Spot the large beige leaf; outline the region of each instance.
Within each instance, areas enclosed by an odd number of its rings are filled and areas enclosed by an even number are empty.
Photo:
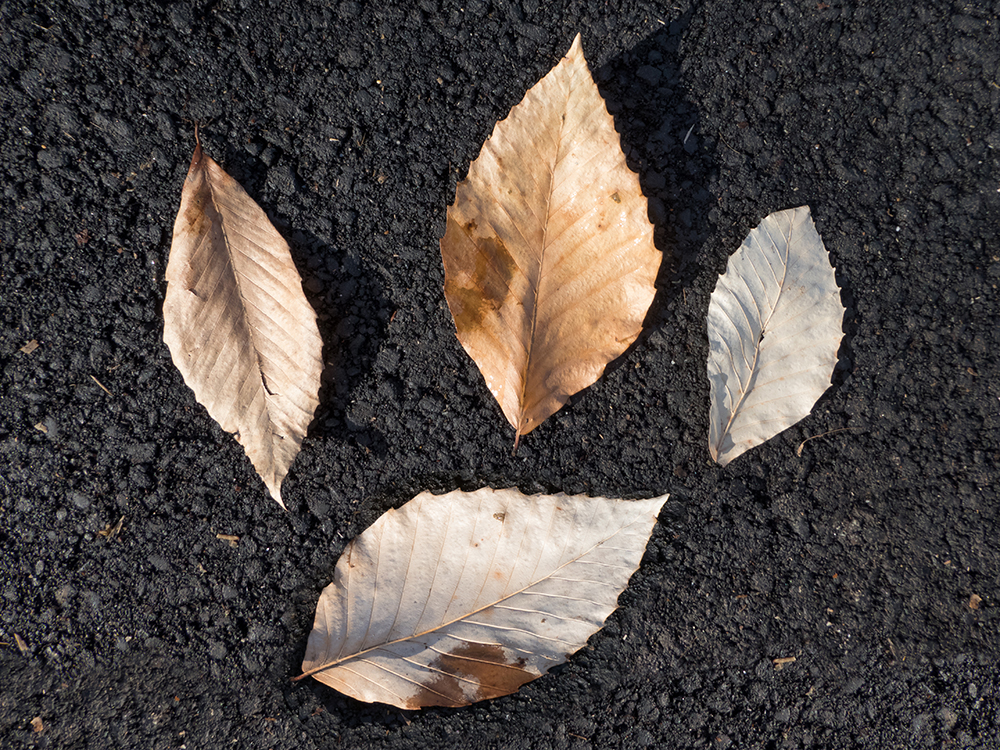
[[[519,439],[564,405],[570,396],[596,382],[609,362],[620,355],[636,338],[655,292],[654,282],[662,257],[653,245],[653,230],[636,175],[627,167],[613,122],[590,74],[577,36],[567,56],[497,125],[457,189],[455,204],[448,208],[446,233],[440,243],[446,275],[445,293],[462,345],[476,362]]]
[[[617,606],[617,598],[638,566],[664,497],[635,502],[561,495],[526,496],[512,489],[454,492],[439,496],[423,492],[397,511],[391,509],[349,545],[336,565],[335,580],[321,593],[300,679],[308,675],[361,701],[389,703],[409,710],[433,705],[456,706],[507,694],[562,662],[584,644]]]
[[[164,304],[164,339],[179,370],[197,398],[225,431],[234,432],[274,499],[284,507],[280,493],[281,484],[300,447],[318,403],[322,345],[315,314],[306,299],[288,247],[259,206],[197,145],[183,189],[166,272],[167,288]]]
[[[713,459],[724,465],[754,446],[764,442],[806,416],[829,385],[842,336],[843,305],[828,254],[813,223],[808,206],[773,213],[748,235],[742,246],[733,254],[711,297],[707,319],[709,344],[708,371],[711,393],[709,448]]]

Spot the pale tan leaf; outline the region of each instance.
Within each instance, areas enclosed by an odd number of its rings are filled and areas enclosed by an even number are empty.
[[[484,489],[469,493],[458,491],[439,496],[422,493],[398,510],[390,510],[350,544],[337,563],[334,581],[322,592],[299,679],[308,675],[361,701],[389,703],[409,710],[433,705],[458,706],[507,694],[562,662],[585,644],[617,606],[617,598],[638,566],[659,511],[667,496],[637,502],[561,495],[526,496],[515,490]]]
[[[183,190],[166,271],[167,289],[164,305],[164,339],[179,370],[197,398],[224,430],[234,433],[275,500],[283,507],[280,486],[300,447],[319,400],[322,343],[316,323],[316,315],[306,299],[288,245],[241,186],[204,153],[198,143]]]
[[[445,292],[460,342],[477,365],[519,439],[563,406],[571,395],[596,382],[609,362],[622,354],[636,338],[655,293],[654,282],[662,257],[653,244],[653,230],[636,175],[627,167],[613,121],[588,70],[578,34],[567,56],[533,88],[495,129],[457,189],[455,202],[448,210],[446,233],[440,242],[446,275]]]
[[[708,370],[711,392],[709,448],[713,459],[724,465],[751,448],[767,440],[808,415],[817,400],[829,386],[841,339],[844,309],[829,256],[811,218],[808,205],[771,214],[752,232],[731,258],[711,297],[707,320],[709,345]]]

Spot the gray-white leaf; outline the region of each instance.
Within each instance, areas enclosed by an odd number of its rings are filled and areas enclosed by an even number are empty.
[[[731,258],[711,297],[707,318],[709,346],[708,369],[711,393],[709,444],[711,457],[723,465],[802,419],[829,386],[841,339],[844,310],[828,254],[811,218],[808,205],[771,214],[754,229]]]
[[[390,510],[349,544],[336,566],[335,579],[321,594],[302,667],[303,673],[361,701],[389,703],[408,710],[429,706],[459,706],[510,693],[564,661],[585,643],[617,606],[617,598],[637,568],[665,496],[647,500],[627,501],[560,495],[526,496],[513,489],[454,492],[439,496],[422,493],[398,510]]]

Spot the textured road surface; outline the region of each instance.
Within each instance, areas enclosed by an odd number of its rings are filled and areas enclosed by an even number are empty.
[[[997,510],[1000,238],[1000,3],[677,0],[667,3],[450,0],[154,3],[11,0],[0,4],[0,670],[0,744],[5,748],[850,748],[1000,748],[1000,527]],[[487,486],[633,497],[671,493],[641,567],[604,630],[565,665],[513,695],[464,709],[410,713],[352,701],[313,681],[294,684],[318,596],[347,540],[419,491]],[[577,30],[642,185],[666,260],[645,334],[609,374],[510,451],[512,432],[453,334],[437,243],[456,186],[498,119],[564,54]],[[287,513],[270,500],[238,444],[218,428],[184,385],[162,342],[163,271],[197,121],[206,150],[246,187],[288,239],[319,320],[329,366],[316,420],[283,488]],[[715,280],[750,228],[771,211],[809,204],[843,286],[846,338],[833,386],[806,420],[722,469],[709,461],[706,311]]]

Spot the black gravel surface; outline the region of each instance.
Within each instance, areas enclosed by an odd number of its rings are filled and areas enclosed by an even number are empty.
[[[996,481],[1000,453],[997,316],[1000,275],[1000,3],[692,0],[279,2],[126,3],[101,0],[0,1],[0,745],[4,748],[1000,748],[1000,560]],[[671,492],[641,567],[604,628],[569,663],[507,697],[464,708],[409,712],[356,702],[312,681],[295,683],[318,596],[347,541],[414,493],[489,486],[634,498]],[[564,54],[577,31],[649,202],[665,264],[644,336],[603,378],[511,450],[512,432],[458,341],[446,306],[438,242],[456,186],[498,119]],[[162,344],[163,271],[197,121],[206,150],[257,200],[289,241],[320,322],[328,370],[316,420],[283,488],[289,513],[273,503],[240,447],[193,398]],[[771,211],[809,204],[843,286],[846,335],[833,386],[804,421],[722,469],[709,460],[706,310],[717,277],[748,231]]]

